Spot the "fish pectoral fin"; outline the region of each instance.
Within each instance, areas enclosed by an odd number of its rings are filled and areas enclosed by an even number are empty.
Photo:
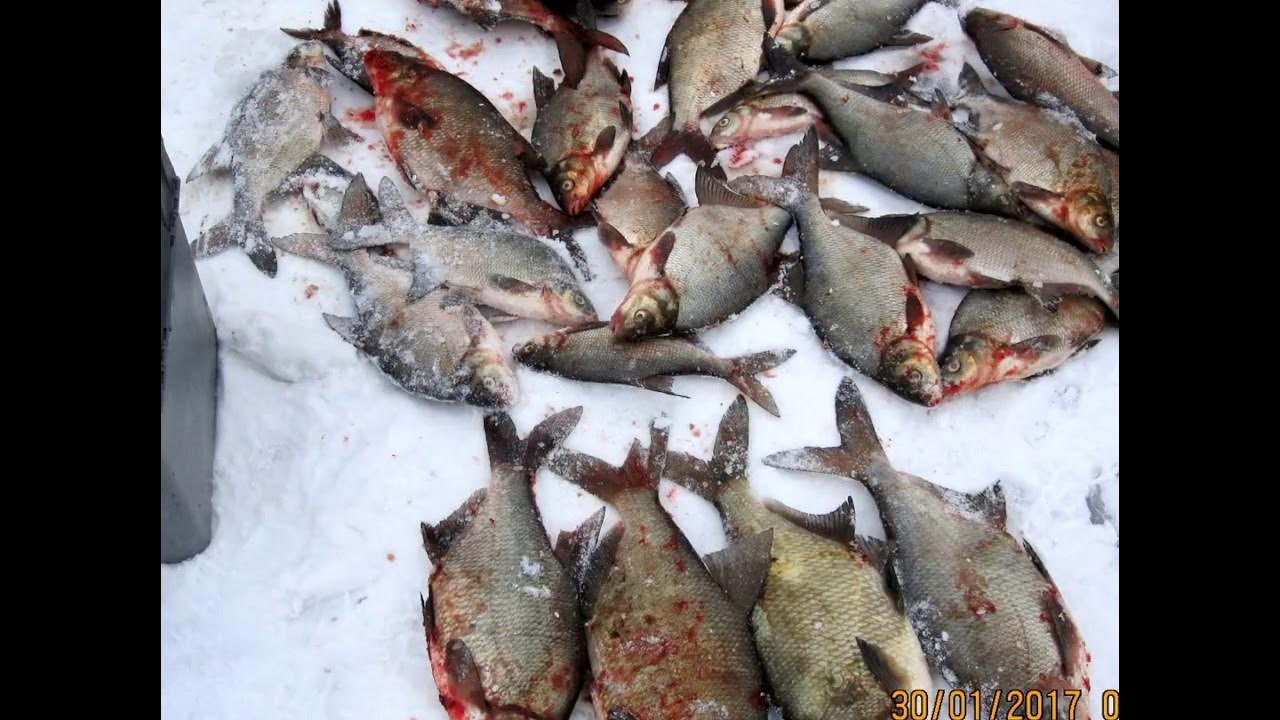
[[[541,72],[539,68],[535,67],[532,70],[532,79],[535,104],[536,109],[541,110],[550,100],[554,94],[556,89],[554,80]]]
[[[488,489],[482,488],[475,492],[452,513],[434,526],[422,521],[420,527],[424,548],[433,564],[438,564],[446,555],[451,545],[467,528],[486,499]]]
[[[608,576],[613,566],[621,540],[625,531],[625,524],[620,520],[602,537],[594,550],[584,553],[583,557],[576,559],[573,568],[573,577],[577,585],[580,608],[584,619],[589,620],[593,617],[594,605],[604,581]],[[599,514],[603,522],[605,509],[601,508]]]
[[[890,695],[899,690],[909,692],[913,689],[909,678],[888,655],[876,645],[860,637],[856,638],[862,659],[868,670],[877,680],[886,694]]]
[[[485,319],[491,324],[499,324],[517,321],[522,319],[518,317],[492,307],[481,305],[477,307]]]
[[[445,650],[445,667],[454,690],[467,707],[487,709],[488,703],[485,697],[481,672],[464,640],[456,638],[449,641]]]
[[[1060,336],[1054,335],[1042,335],[1024,340],[1009,347],[1009,352],[1021,358],[1033,360],[1046,353],[1058,350],[1065,344],[1065,340]]]
[[[224,139],[219,141],[210,147],[191,170],[186,178],[185,182],[189,183],[206,174],[223,174],[232,170],[233,158],[231,147]]]
[[[773,529],[769,528],[719,551],[704,556],[703,561],[708,571],[724,591],[732,603],[745,615],[751,612],[764,587],[772,561],[771,551],[773,539]]]
[[[1095,293],[1080,285],[1068,283],[1046,283],[1039,286],[1029,285],[1024,286],[1025,290],[1039,301],[1047,309],[1056,311],[1063,298],[1068,295],[1080,295],[1091,296]]]
[[[542,291],[539,287],[515,278],[498,274],[492,274],[488,276],[488,282],[495,288],[504,292],[521,295],[538,294]]]
[[[929,237],[920,239],[931,258],[935,257],[944,262],[960,262],[974,256],[974,252],[961,243],[943,238],[935,238]]]
[[[957,81],[961,91],[961,97],[974,96],[974,97],[990,95],[982,81],[980,76],[976,70],[970,63],[966,62],[963,66]],[[970,110],[970,116],[974,117],[975,111]]]
[[[345,341],[358,348],[364,347],[364,335],[358,319],[338,316],[325,313],[323,318],[330,329],[337,333]]]
[[[904,29],[899,31],[886,40],[884,45],[892,47],[909,46],[925,43],[932,41],[933,37],[925,34],[917,33]]]
[[[1019,181],[1011,184],[1010,189],[1019,199],[1029,207],[1042,214],[1052,215],[1057,209],[1065,207],[1067,201],[1065,196],[1059,193],[1023,182]]]
[[[891,597],[897,610],[901,613],[905,613],[905,606],[900,579],[897,570],[893,551],[888,551],[883,567],[884,571],[884,586],[887,594]]]
[[[942,498],[948,503],[960,511],[973,514],[994,529],[1001,532],[1006,531],[1007,517],[1006,503],[1002,483],[998,481],[980,492],[974,493],[966,493],[946,488],[938,488]]]
[[[430,261],[428,257],[420,257],[420,253],[415,251],[413,257],[413,279],[406,296],[408,302],[414,302],[425,297],[443,284],[437,269]]]
[[[339,120],[330,113],[326,112],[322,120],[326,139],[330,141],[343,143],[358,142],[364,139],[359,134],[343,126]]]
[[[570,570],[573,577],[577,576],[575,569],[585,565],[598,539],[606,513],[606,508],[602,507],[572,531],[561,531],[557,536],[554,552],[563,565]]]
[[[757,208],[762,206],[761,202],[732,190],[723,180],[718,178],[704,166],[698,166],[695,175],[695,193],[700,205],[718,205],[741,208]]]
[[[595,141],[593,151],[597,156],[607,155],[614,145],[617,133],[617,127],[610,125],[600,131]]]
[[[869,210],[867,207],[853,204],[837,198],[820,198],[820,205],[825,213],[834,219],[841,220],[845,215],[857,216]]]
[[[690,396],[674,393],[673,386],[673,378],[669,376],[651,376],[651,377],[635,380],[633,384],[644,389],[686,399]]]
[[[381,223],[382,217],[378,201],[368,186],[362,173],[357,175],[353,179],[344,193],[340,210],[335,225],[333,235],[340,237],[345,235],[349,232],[354,233],[363,227]],[[316,162],[323,163],[333,161],[318,155]]]
[[[833,511],[822,514],[813,514],[798,510],[771,498],[763,501],[765,507],[773,513],[802,528],[819,536],[850,544],[856,540],[854,503],[850,497]]]

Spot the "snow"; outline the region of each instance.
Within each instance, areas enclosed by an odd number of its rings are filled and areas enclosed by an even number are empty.
[[[413,398],[399,389],[323,323],[322,312],[350,318],[355,312],[340,270],[282,255],[276,279],[260,274],[239,250],[197,264],[221,342],[214,538],[206,552],[181,565],[161,567],[162,716],[166,718],[333,718],[444,719],[427,660],[418,600],[429,571],[417,524],[442,520],[488,479],[480,410]],[[955,490],[975,493],[999,479],[1008,499],[1010,528],[1030,539],[1052,573],[1093,654],[1091,707],[1098,718],[1103,690],[1118,687],[1119,335],[1109,328],[1100,344],[1044,379],[996,386],[930,410],[908,404],[865,377],[856,377],[894,466]],[[181,177],[220,136],[233,107],[263,71],[277,67],[294,44],[278,27],[320,27],[322,0],[263,3],[162,0],[162,137]],[[844,479],[772,469],[759,462],[766,454],[802,446],[836,444],[832,397],[841,377],[852,372],[823,349],[800,310],[769,295],[701,339],[723,358],[785,346],[798,354],[764,378],[783,416],[776,420],[752,405],[749,475],[757,492],[808,512],[827,512],[852,495],[860,533],[883,536],[874,505],[864,489]],[[510,412],[522,434],[553,411],[581,404],[586,410],[566,445],[618,464],[635,436],[647,440],[650,419],[665,416],[672,448],[708,458],[720,418],[736,393],[715,378],[679,378],[674,386],[687,400],[631,388],[579,383],[519,368],[522,399]],[[478,87],[526,134],[533,123],[531,67],[559,68],[553,41],[526,25],[507,23],[487,33],[453,11],[404,0],[343,5],[345,30],[363,27],[403,36]],[[667,93],[650,87],[667,30],[684,4],[667,0],[631,0],[621,18],[601,21],[632,53],[612,59],[632,75],[636,130],[647,131],[668,111]],[[984,4],[1063,31],[1078,51],[1118,69],[1118,3],[999,0]],[[372,99],[342,77],[334,77],[335,115],[365,140],[324,152],[373,186],[391,176],[415,216],[424,221],[427,204],[400,176],[374,128],[344,113],[371,107]],[[947,7],[930,2],[907,26],[943,45],[938,71],[925,78],[950,92],[966,59],[996,88]],[[536,495],[550,536],[573,528],[600,507],[600,501],[543,470]],[[665,480],[660,498],[700,553],[721,549],[726,539],[712,507]],[[192,238],[230,211],[230,182],[205,177],[183,188],[181,218]],[[823,173],[821,193],[871,207],[873,214],[920,211],[921,206],[853,174]],[[577,234],[598,277],[583,288],[602,315],[618,305],[627,285],[590,229]],[[267,211],[267,228],[275,236],[319,230],[300,196]],[[920,61],[919,48],[894,48],[836,64],[890,71]],[[963,291],[928,283],[923,289],[942,338]],[[756,143],[759,159],[729,174],[770,173],[797,135]],[[552,328],[522,320],[497,327],[507,348]],[[667,167],[693,199],[693,164],[681,157]],[[1095,525],[1086,499],[1094,486],[1107,515]],[[485,41],[476,57],[452,57],[447,49]],[[590,717],[584,702],[574,717]],[[795,230],[783,250],[795,248]]]

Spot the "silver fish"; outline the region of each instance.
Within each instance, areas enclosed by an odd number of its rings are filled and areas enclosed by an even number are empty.
[[[735,358],[721,358],[696,341],[683,337],[648,338],[631,342],[617,341],[605,322],[561,330],[535,338],[513,349],[513,355],[520,364],[576,380],[636,385],[654,391],[672,394],[672,377],[682,375],[704,375],[721,378],[732,384],[772,415],[780,415],[769,390],[754,376],[773,369],[791,357],[795,350],[768,351]]]
[[[323,27],[319,29],[281,29],[285,34],[300,40],[315,40],[323,43],[336,55],[328,61],[334,68],[368,92],[372,93],[373,89],[364,65],[364,54],[370,50],[377,49],[398,53],[423,62],[437,69],[444,69],[437,61],[422,50],[408,41],[393,35],[362,29],[355,36],[342,32],[342,21],[341,8],[338,0],[332,0],[325,10]]]
[[[684,212],[686,203],[679,184],[670,174],[659,175],[648,162],[647,157],[638,150],[627,153],[621,170],[595,199],[594,209],[600,241],[605,245],[614,261],[630,280],[634,260],[639,258],[638,250],[647,246]]]
[[[788,12],[777,37],[779,44],[797,57],[813,62],[828,62],[869,52],[881,46],[908,46],[931,41],[929,36],[907,31],[903,27],[926,0],[806,0]]]
[[[866,486],[876,501],[890,542],[892,562],[912,624],[932,665],[957,688],[968,694],[979,691],[983,706],[980,717],[1005,717],[1012,709],[1011,691],[1057,693],[1055,702],[1044,700],[1045,713],[1056,707],[1056,720],[1088,717],[1089,656],[1079,630],[1044,565],[1026,541],[1018,542],[1006,529],[1005,503],[998,484],[978,495],[966,495],[895,470],[885,456],[860,393],[851,379],[843,380],[836,397],[836,420],[841,446],[784,451],[765,457],[764,463],[772,467],[833,474],[854,479]],[[990,706],[999,690],[1005,698],[998,715],[992,715]]]
[[[323,46],[315,42],[301,43],[290,52],[283,66],[263,73],[232,111],[222,140],[212,146],[187,176],[187,183],[207,173],[232,173],[234,185],[233,212],[191,243],[197,257],[211,255],[236,246],[243,248],[256,267],[273,278],[276,271],[276,257],[262,219],[263,206],[290,177],[318,164],[334,164],[318,152],[326,136],[345,140],[356,137],[332,116],[329,90],[330,74],[322,68],[325,62]]]

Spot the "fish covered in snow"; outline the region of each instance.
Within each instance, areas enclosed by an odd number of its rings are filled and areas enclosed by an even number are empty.
[[[916,215],[889,215],[871,218],[853,216],[841,217],[842,222],[888,243],[922,275],[936,282],[975,288],[1021,287],[1051,308],[1065,295],[1092,296],[1104,302],[1119,320],[1119,291],[1092,259],[1068,243],[1027,224],[988,215],[959,212],[938,212]]]
[[[686,204],[680,185],[670,174],[661,175],[649,164],[646,154],[633,149],[627,155],[620,171],[595,199],[594,208],[599,238],[609,251],[611,257],[629,280],[640,250],[658,238],[685,210]]]
[[[281,29],[285,34],[300,40],[313,40],[321,42],[333,52],[335,57],[329,59],[330,64],[343,75],[370,93],[374,91],[365,68],[364,57],[369,50],[376,49],[397,53],[422,62],[434,68],[443,70],[442,66],[424,51],[403,38],[362,28],[354,36],[343,32],[341,8],[338,0],[332,0],[325,10],[323,27],[319,29]]]
[[[542,158],[485,96],[461,78],[399,54],[373,49],[365,54],[366,67],[376,95],[376,118],[390,152],[411,184],[422,193],[438,193],[450,200],[501,213],[520,226],[536,234],[563,242],[584,274],[588,273],[584,254],[573,239],[572,229],[585,225],[541,200],[527,172],[543,168]]]
[[[854,479],[866,487],[876,501],[889,541],[890,560],[909,616],[931,665],[954,687],[968,694],[979,692],[983,704],[980,717],[1002,717],[1018,709],[1011,691],[1044,693],[1044,715],[1059,720],[1088,719],[1089,657],[1082,636],[1045,565],[1026,540],[1018,541],[1007,530],[1004,498],[998,484],[980,494],[967,495],[894,470],[884,452],[855,382],[846,378],[840,385],[836,398],[836,423],[840,438],[840,446],[785,451],[765,457],[764,464],[777,468],[826,473]],[[995,716],[989,707],[997,695],[1006,698]]]
[[[532,144],[545,161],[544,172],[561,207],[572,216],[582,213],[602,186],[609,180],[622,162],[630,141],[632,121],[631,80],[625,71],[620,71],[597,51],[588,54],[586,72],[576,88],[563,83],[558,89],[552,79],[533,68],[534,94],[537,116],[532,133]]]
[[[787,207],[794,215],[800,232],[801,261],[786,272],[790,297],[804,308],[819,336],[840,360],[878,380],[904,398],[923,405],[935,405],[941,398],[940,374],[935,357],[936,327],[920,289],[892,248],[854,228],[844,219],[864,210],[833,199],[818,199],[818,152],[816,132],[810,128],[802,141],[789,152],[784,165],[784,178],[749,176],[736,178],[731,185],[737,191]],[[836,216],[836,223],[826,209]]]
[[[539,0],[442,0],[445,4],[466,15],[483,28],[488,29],[505,20],[514,20],[531,24],[551,36],[556,43],[566,83],[571,87],[576,87],[585,74],[587,48],[600,47],[624,54],[629,54],[626,46],[614,36],[582,25],[554,12]],[[432,4],[438,7],[441,0],[429,0]]]
[[[552,458],[549,469],[611,504],[622,518],[593,547],[588,533],[565,543],[578,581],[593,680],[591,695],[597,718],[612,720],[765,720],[769,703],[759,659],[753,644],[747,611],[755,597],[731,597],[711,576],[692,547],[658,502],[658,486],[665,464],[667,431],[653,426],[647,454],[636,440],[621,467],[613,467],[594,457],[564,450]],[[768,547],[754,565],[756,578],[741,578],[736,592],[758,591],[767,565]]]
[[[748,460],[748,412],[740,396],[722,418],[710,462],[670,451],[667,462],[667,476],[716,504],[733,544],[704,558],[710,572],[729,588],[758,576],[754,563],[764,562],[767,572],[762,592],[751,590],[737,596],[755,599],[750,610],[755,639],[775,700],[787,718],[799,720],[861,720],[892,717],[895,691],[932,691],[933,685],[926,658],[906,615],[884,542],[855,534],[852,498],[830,513],[815,515],[793,509],[776,501],[757,498],[746,475]]]
[[[781,9],[777,0],[697,0],[686,5],[670,30],[659,62],[654,89],[667,85],[671,112],[668,131],[653,152],[652,161],[656,167],[663,167],[681,154],[709,166],[714,159],[715,152],[700,128],[701,117],[724,99],[754,79],[761,66],[762,41]]]
[[[999,167],[1005,180],[1026,206],[1043,219],[1060,228],[1094,252],[1103,253],[1111,248],[1115,223],[1112,211],[1112,172],[1105,151],[1074,126],[1035,106],[988,93],[974,69],[966,64],[959,79],[964,96],[955,104],[968,112],[966,131],[990,161]]]
[[[461,402],[485,408],[508,407],[518,399],[518,385],[493,327],[464,293],[443,286],[413,300],[408,296],[413,280],[411,265],[395,258],[375,258],[366,250],[343,251],[332,248],[328,234],[296,234],[273,241],[284,252],[329,264],[342,270],[351,289],[356,315],[350,318],[325,314],[326,324],[354,347],[372,359],[383,372],[407,392],[436,400]],[[368,195],[357,188],[345,196],[341,227],[363,227],[375,217]]]
[[[1071,110],[1084,126],[1114,148],[1119,148],[1119,99],[1102,82],[1100,76],[1115,76],[1115,71],[1099,62],[1075,53],[1060,34],[1011,15],[977,7],[963,18],[964,30],[973,41],[983,61],[1001,83],[1014,97],[1050,108]]]
[[[768,351],[735,358],[721,358],[693,339],[678,336],[647,338],[631,342],[618,342],[605,322],[561,330],[529,340],[513,349],[515,359],[526,366],[576,380],[633,385],[672,395],[672,377],[684,375],[704,375],[721,378],[735,386],[768,412],[778,417],[778,409],[769,391],[755,376],[773,369],[791,357],[795,350]]]
[[[809,62],[823,63],[870,52],[882,46],[910,46],[930,41],[932,37],[905,30],[904,26],[926,0],[804,0],[787,13],[780,29],[776,34],[778,43],[794,55]]]
[[[531,486],[540,465],[575,427],[583,409],[578,407],[548,416],[522,440],[506,413],[493,413],[483,419],[491,471],[489,483],[438,524],[421,526],[425,549],[432,563],[428,597],[422,603],[429,658],[440,700],[451,718],[566,720],[576,703],[586,668],[585,640],[575,587],[569,572],[554,553],[543,528]],[[588,522],[585,527],[597,532],[604,513]]]
[[[334,232],[329,245],[340,250],[406,245],[413,263],[414,281],[408,297],[416,299],[441,286],[460,292],[477,304],[514,316],[567,325],[594,322],[598,316],[567,263],[555,251],[536,238],[518,233],[482,214],[466,225],[449,226],[420,223],[412,217],[391,178],[383,178],[378,191],[381,222]],[[357,177],[350,192],[363,192],[363,177]]]
[[[274,278],[278,262],[261,216],[265,205],[294,176],[316,166],[335,164],[318,152],[326,137],[345,141],[356,137],[331,115],[330,76],[326,70],[323,46],[315,42],[301,43],[290,52],[283,66],[264,72],[232,111],[222,139],[211,147],[187,176],[187,183],[206,174],[232,174],[234,191],[232,214],[213,226],[191,243],[196,257],[211,255],[239,245],[256,267]]]
[[[1055,309],[1046,308],[1039,300],[1019,289],[999,290],[972,290],[962,300],[951,322],[948,342],[940,363],[943,375],[944,397],[950,398],[993,383],[1030,378],[1050,372],[1071,357],[1095,345],[1106,324],[1107,307],[1093,297],[1065,296]]]
[[[787,210],[735,193],[703,166],[698,168],[695,183],[699,205],[684,212],[657,240],[637,251],[640,256],[629,262],[631,287],[612,317],[613,333],[620,339],[631,340],[714,325],[743,310],[768,289],[778,262],[778,249],[791,222]]]
[[[818,106],[805,95],[798,93],[782,93],[749,98],[725,113],[714,125],[709,139],[712,145],[718,148],[740,145],[750,140],[781,136],[804,131],[812,125],[827,139],[836,139]],[[924,65],[920,64],[892,74],[863,69],[813,70],[819,74],[852,90],[886,101],[895,99],[908,89]]]

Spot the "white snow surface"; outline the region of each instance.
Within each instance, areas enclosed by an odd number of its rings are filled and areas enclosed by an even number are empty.
[[[489,478],[479,409],[415,399],[400,390],[325,325],[321,313],[351,316],[353,303],[337,269],[282,255],[277,278],[269,280],[237,249],[197,263],[221,344],[213,543],[195,559],[161,569],[161,711],[164,718],[349,718],[442,720],[427,658],[417,595],[425,591],[429,570],[417,524],[442,520]],[[1093,655],[1091,707],[1098,718],[1102,689],[1118,688],[1119,335],[1110,328],[1099,345],[1040,380],[994,386],[931,410],[909,404],[855,373],[889,457],[899,469],[971,493],[1001,480],[1008,497],[1010,531],[1032,541],[1060,587]],[[233,106],[263,71],[278,66],[294,43],[278,27],[320,27],[324,6],[320,0],[202,2],[162,0],[162,136],[178,174],[184,176],[221,133]],[[851,371],[822,348],[800,310],[768,295],[728,323],[701,334],[708,346],[726,356],[788,346],[799,353],[765,378],[783,416],[777,420],[752,405],[749,475],[757,492],[810,512],[826,512],[852,495],[860,533],[883,536],[868,492],[846,479],[769,469],[759,459],[779,450],[837,442],[832,403],[837,383]],[[631,388],[574,382],[520,368],[521,400],[510,412],[521,434],[555,410],[582,404],[586,410],[566,445],[616,463],[655,416],[670,422],[672,448],[708,457],[719,419],[736,394],[728,384],[712,378],[677,378],[675,387],[687,400]],[[344,30],[367,28],[404,36],[479,88],[527,135],[535,118],[530,68],[559,69],[553,42],[529,26],[507,22],[487,33],[453,11],[405,0],[350,2],[343,5]],[[666,32],[684,4],[667,0],[631,0],[623,17],[600,23],[631,50],[613,60],[632,74],[636,130],[647,131],[668,111],[666,90],[650,87]],[[1078,51],[1118,69],[1118,3],[1101,0],[1073,3],[996,0],[985,4],[1062,31]],[[962,62],[970,61],[991,81],[951,9],[929,2],[908,26],[936,38],[922,48],[892,48],[836,64],[893,71],[919,61],[921,49],[940,52],[939,70],[924,79],[952,91]],[[326,145],[325,153],[375,186],[391,175],[420,218],[426,206],[387,158],[377,128],[358,117],[372,99],[335,72],[335,115],[365,140],[348,146]],[[664,480],[661,499],[699,553],[723,548],[726,538],[712,506]],[[538,502],[550,537],[577,525],[602,504],[545,470],[537,483]],[[230,182],[204,177],[183,188],[181,218],[192,239],[230,210]],[[923,207],[853,174],[823,173],[822,192],[882,213],[919,211]],[[590,228],[577,234],[598,277],[583,286],[602,316],[609,316],[627,287]],[[271,207],[265,219],[273,235],[319,230],[299,197]],[[757,143],[760,157],[729,174],[775,173],[795,136]],[[963,290],[929,284],[924,289],[942,339]],[[507,347],[552,329],[534,321],[497,326]],[[1091,525],[1085,496],[1096,483],[1114,521]],[[692,200],[693,164],[681,157],[669,166]],[[454,57],[480,40],[484,50],[473,58]],[[574,718],[591,717],[584,701]]]

